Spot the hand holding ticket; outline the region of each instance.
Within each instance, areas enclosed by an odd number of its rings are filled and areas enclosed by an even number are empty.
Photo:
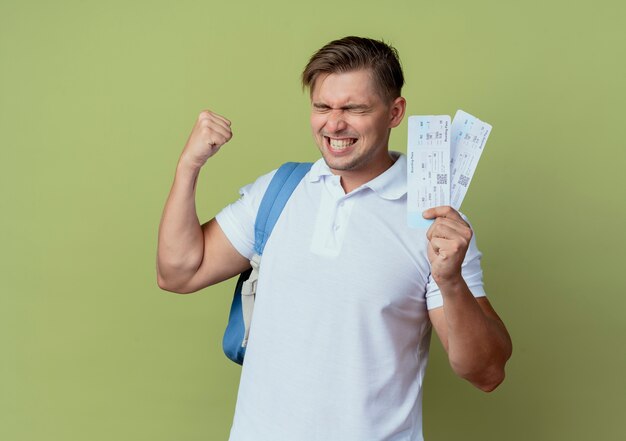
[[[451,124],[449,115],[423,116],[410,116],[408,126],[408,165],[407,169],[408,179],[408,226],[415,228],[427,228],[432,224],[432,220],[424,219],[422,215],[424,210],[437,206],[450,205],[457,210],[460,208],[491,130],[492,126],[461,110],[458,110]]]

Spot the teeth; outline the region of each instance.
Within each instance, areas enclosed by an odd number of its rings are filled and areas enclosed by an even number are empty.
[[[353,139],[335,139],[329,138],[329,143],[332,148],[337,149],[344,149],[353,144],[355,140]]]

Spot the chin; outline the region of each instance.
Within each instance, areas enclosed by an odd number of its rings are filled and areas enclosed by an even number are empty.
[[[330,155],[323,153],[322,152],[322,156],[326,164],[329,168],[333,170],[344,171],[349,171],[353,170],[358,167],[359,163],[358,161],[350,158],[344,158],[340,159],[331,157],[329,158]]]

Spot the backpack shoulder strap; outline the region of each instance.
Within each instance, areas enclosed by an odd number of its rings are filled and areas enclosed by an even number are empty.
[[[277,171],[273,177],[263,197],[257,215],[255,223],[255,251],[259,256],[263,254],[264,247],[283,209],[291,195],[302,179],[311,168],[312,163],[303,163],[289,162],[282,165]]]

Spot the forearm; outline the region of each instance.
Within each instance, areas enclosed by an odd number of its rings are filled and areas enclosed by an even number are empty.
[[[157,274],[159,286],[165,289],[181,286],[195,274],[203,259],[204,243],[203,234],[196,211],[195,200],[196,187],[200,169],[185,162],[182,156],[177,165],[175,178],[161,218],[158,235],[157,264]]]
[[[511,354],[511,342],[508,332],[493,310],[489,307],[491,314],[487,314],[470,291],[464,280],[461,278],[453,282],[440,284],[444,301],[444,311],[447,327],[447,340],[446,344],[450,363],[454,371],[459,375],[483,390],[489,391],[495,388],[504,378],[504,366]]]

